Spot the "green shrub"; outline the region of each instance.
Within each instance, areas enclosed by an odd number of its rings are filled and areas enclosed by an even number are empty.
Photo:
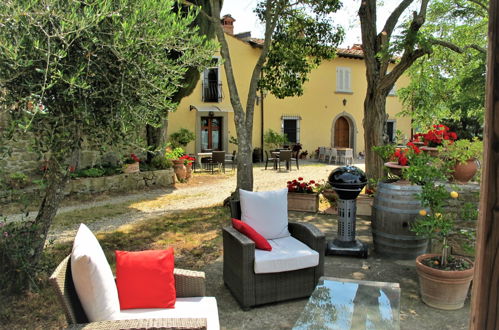
[[[176,160],[183,156],[185,153],[184,149],[179,147],[178,147],[166,152],[165,154],[165,158],[168,160]]]
[[[182,147],[186,147],[188,143],[195,140],[195,134],[187,129],[183,128],[180,128],[180,130],[171,134],[169,138],[170,143],[173,148]]]
[[[154,169],[158,169],[159,170],[171,168],[173,165],[171,160],[170,159],[166,159],[166,157],[160,155],[156,155],[156,156],[152,158],[151,163]]]
[[[9,175],[7,180],[8,186],[14,189],[21,189],[27,186],[30,182],[30,181],[29,177],[25,174],[21,172],[16,172]]]
[[[32,221],[23,221],[8,222],[0,221],[0,284],[0,294],[7,294],[20,292],[28,288],[26,286],[33,288],[37,288],[37,275],[40,270],[40,266],[33,266],[33,257],[35,253],[35,248],[40,239],[36,238],[38,226]]]

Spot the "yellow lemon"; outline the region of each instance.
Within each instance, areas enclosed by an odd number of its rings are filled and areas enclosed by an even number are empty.
[[[423,209],[422,208],[419,212],[419,215],[424,216],[428,215],[427,214],[427,211]]]
[[[458,192],[454,191],[452,191],[451,193],[450,191],[450,196],[455,199],[459,197],[459,196]]]
[[[441,218],[442,216],[442,214],[440,213],[435,213],[435,217],[437,218]]]

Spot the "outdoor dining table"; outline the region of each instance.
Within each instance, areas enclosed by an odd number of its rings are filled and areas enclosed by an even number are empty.
[[[337,151],[337,158],[340,159],[345,156],[347,150],[353,150],[352,148],[342,147],[335,147],[335,148]],[[346,163],[346,159],[344,158],[345,159],[345,163]]]
[[[212,156],[212,152],[200,152],[196,154],[196,161],[199,169],[202,169],[202,163],[201,159],[204,158],[211,158]]]

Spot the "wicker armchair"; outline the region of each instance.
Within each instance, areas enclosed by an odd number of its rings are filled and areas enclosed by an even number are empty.
[[[224,282],[243,309],[247,310],[252,306],[310,296],[314,289],[319,279],[324,273],[325,235],[312,224],[304,223],[290,222],[288,228],[292,236],[319,253],[319,264],[315,267],[277,273],[254,274],[255,242],[231,227],[223,227],[223,274]],[[239,201],[231,201],[231,216],[240,220],[241,212]]]
[[[106,321],[87,323],[89,322],[80,302],[73,283],[70,264],[70,255],[60,263],[50,278],[51,283],[55,289],[60,302],[64,310],[69,325],[69,329],[207,329],[207,320],[202,318],[174,318],[152,319]],[[174,274],[177,297],[194,297],[205,296],[205,277],[203,272],[175,269]]]

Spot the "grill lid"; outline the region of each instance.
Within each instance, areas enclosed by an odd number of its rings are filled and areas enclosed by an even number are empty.
[[[329,183],[338,194],[341,199],[355,199],[363,188],[367,183],[367,179],[365,173],[360,169],[354,166],[343,166],[332,171],[327,179]]]

